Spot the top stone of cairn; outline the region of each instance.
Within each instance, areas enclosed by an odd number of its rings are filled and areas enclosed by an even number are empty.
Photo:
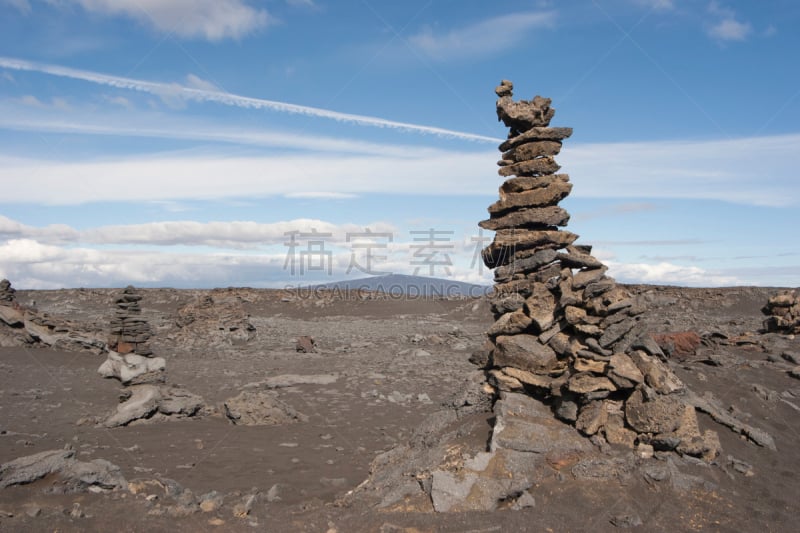
[[[499,98],[496,105],[498,117],[506,126],[510,128],[509,138],[514,137],[535,127],[547,127],[555,113],[555,109],[550,107],[551,99],[539,96],[535,96],[533,100],[521,100],[516,103],[513,99],[513,83],[504,79],[495,91]]]

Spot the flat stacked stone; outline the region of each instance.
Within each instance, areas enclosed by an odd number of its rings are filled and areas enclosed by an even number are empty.
[[[121,354],[133,353],[145,356],[152,356],[153,352],[147,343],[152,335],[150,326],[145,318],[141,316],[141,308],[139,304],[142,297],[134,287],[128,285],[115,301],[116,310],[111,322],[111,337],[109,343],[111,349]]]
[[[11,282],[7,279],[2,279],[0,282],[0,302],[9,303],[15,301],[15,294],[16,290],[11,287]]]
[[[718,439],[713,431],[700,435],[694,408],[683,402],[684,385],[658,357],[660,350],[645,341],[636,341],[641,333],[635,329],[642,307],[606,274],[607,267],[591,254],[591,246],[575,244],[579,236],[563,229],[570,219],[569,213],[558,205],[573,190],[567,174],[560,173],[554,157],[560,153],[562,142],[572,134],[572,128],[549,127],[555,112],[548,97],[514,102],[512,82],[504,81],[496,88],[498,117],[510,130],[508,139],[500,145],[499,175],[509,178],[500,187],[498,201],[488,207],[490,217],[479,224],[482,228],[495,231],[494,241],[482,251],[485,264],[494,270],[495,287],[491,302],[496,321],[488,331],[491,348],[487,366],[489,383],[501,394],[524,393],[549,403],[557,417],[572,424],[586,436],[601,436],[611,443],[630,446],[645,445],[712,459],[718,451]]]
[[[796,290],[785,290],[769,298],[768,303],[761,311],[769,317],[764,322],[764,329],[769,332],[777,332],[791,334],[800,334],[800,293]]]

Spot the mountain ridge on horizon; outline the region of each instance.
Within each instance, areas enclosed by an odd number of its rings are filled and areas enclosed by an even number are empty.
[[[482,296],[492,291],[492,285],[482,285],[443,278],[430,277],[400,274],[387,274],[350,280],[343,280],[308,286],[310,289],[349,290],[363,290],[368,291],[421,296]]]

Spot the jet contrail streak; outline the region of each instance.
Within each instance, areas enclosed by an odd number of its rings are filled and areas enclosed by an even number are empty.
[[[227,92],[186,87],[181,85],[147,81],[52,65],[5,57],[0,57],[0,67],[20,71],[27,71],[80,80],[92,83],[153,94],[158,96],[171,95],[179,95],[190,100],[219,103],[225,105],[243,108],[263,109],[330,119],[361,125],[387,128],[431,134],[438,136],[484,142],[499,143],[502,139],[440,128],[388,120],[375,117],[337,112],[330,110],[238,95]]]

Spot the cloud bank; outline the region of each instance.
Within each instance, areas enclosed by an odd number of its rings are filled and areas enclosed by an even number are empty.
[[[305,197],[322,196],[342,198],[367,194],[460,195],[488,195],[502,181],[495,174],[497,153],[493,150],[477,151],[416,149],[411,146],[365,144],[363,154],[337,154],[318,151],[299,154],[279,153],[273,155],[233,156],[219,150],[216,155],[207,150],[201,155],[179,153],[121,156],[101,160],[59,161],[22,158],[0,152],[0,181],[15,185],[5,190],[4,203],[20,203],[73,205],[94,202],[112,202],[124,198],[129,201],[167,201],[277,196]],[[800,134],[708,141],[652,142],[566,145],[558,160],[576,185],[576,198],[707,199],[750,205],[786,207],[800,204],[800,191],[795,182],[796,148],[800,143]],[[332,151],[347,144],[346,139],[330,140]],[[358,152],[357,141],[347,146]]]

